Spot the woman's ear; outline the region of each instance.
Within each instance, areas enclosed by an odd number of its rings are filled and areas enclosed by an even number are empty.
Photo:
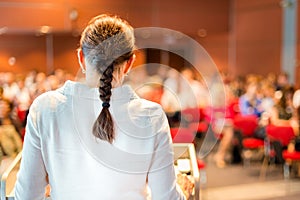
[[[82,72],[85,72],[86,70],[85,64],[84,57],[82,49],[78,49],[77,52],[78,61],[80,66],[82,70]]]
[[[136,59],[136,55],[134,53],[126,63],[124,70],[124,74],[127,74],[130,70],[132,68],[133,64],[134,63]]]

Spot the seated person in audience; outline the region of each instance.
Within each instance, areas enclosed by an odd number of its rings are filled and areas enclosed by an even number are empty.
[[[185,67],[181,72],[181,77],[179,85],[181,85],[181,90],[179,94],[179,97],[181,101],[181,104],[189,108],[197,107],[201,108],[205,108],[207,106],[208,102],[208,95],[209,93],[206,87],[203,82],[197,79],[197,72],[194,68],[190,67]]]
[[[262,94],[261,105],[263,112],[267,112],[271,109],[272,109],[275,103],[274,99],[275,87],[271,83],[264,81],[266,82],[262,82],[262,85],[261,90]]]
[[[300,89],[297,89],[294,94],[293,97],[293,107],[295,108],[296,112],[296,118],[298,121],[298,127],[300,124]],[[298,128],[298,133],[296,134],[297,136],[294,143],[294,150],[299,151],[300,151],[300,138],[299,131],[300,131]],[[300,165],[299,166],[300,168]],[[300,173],[300,170],[299,171]]]
[[[277,101],[276,103],[270,111],[269,115],[270,119],[270,123],[279,126],[289,126],[293,127],[295,134],[299,135],[298,134],[299,130],[299,126],[297,117],[296,110],[293,105],[292,100],[294,91],[292,87],[287,89],[282,90],[284,91],[277,91],[278,95],[277,94],[277,98],[280,97]]]
[[[243,115],[255,115],[258,117],[260,117],[263,111],[261,105],[261,99],[257,97],[258,86],[259,86],[257,82],[258,81],[252,80],[248,82],[246,88],[246,93],[241,96],[239,100],[240,113]]]
[[[2,86],[4,90],[3,94],[4,98],[11,100],[9,101],[14,101],[15,97],[18,92],[18,87],[16,81],[16,77],[14,73],[10,72],[6,72],[5,74],[4,72],[4,81],[3,86]]]
[[[291,87],[291,83],[290,85],[288,78],[289,80],[288,74],[284,72],[280,73],[277,77],[275,85],[276,89],[275,87],[276,90],[281,90],[281,91],[286,89],[290,87]]]
[[[262,82],[262,89],[261,87],[262,95],[262,101],[261,106],[263,110],[263,112],[259,120],[258,127],[255,132],[254,134],[256,138],[261,139],[265,139],[266,135],[265,128],[269,123],[269,118],[271,110],[274,108],[275,104],[275,85],[269,82],[269,81],[266,81]]]
[[[293,92],[294,92],[293,88],[287,88],[280,91],[276,91],[275,96],[275,104],[269,111],[264,113],[262,118],[260,120],[260,125],[261,127],[259,133],[255,133],[255,135],[259,138],[263,139],[267,136],[264,128],[269,124],[272,124],[276,126],[290,126],[293,128],[295,135],[299,135],[299,123],[296,109],[293,107],[292,102]],[[281,164],[285,161],[283,160],[282,155],[282,151],[283,147],[279,141],[272,141],[271,144],[273,147],[276,153],[275,160],[276,163]]]
[[[9,157],[13,157],[14,156],[21,151],[22,147],[22,141],[14,123],[14,121],[11,116],[12,114],[12,104],[8,101],[10,100],[3,99],[1,100],[0,101],[0,146],[3,154]]]
[[[16,155],[21,151],[22,147],[22,141],[18,132],[17,131],[15,126],[11,117],[10,118],[12,111],[12,105],[9,100],[5,99],[1,99],[0,102],[0,163],[0,176],[13,160]]]
[[[233,123],[233,119],[236,113],[235,109],[236,99],[233,92],[232,88],[227,84],[228,85],[224,85],[226,97],[226,100],[223,112],[221,110],[221,113],[216,112],[213,114],[218,115],[223,115],[224,119],[224,125],[222,122],[218,124],[218,116],[216,116],[216,120],[213,126],[214,130],[218,135],[218,133],[222,133],[222,137],[219,144],[218,149],[214,157],[214,161],[215,161],[217,167],[222,168],[226,166],[226,162],[225,158],[228,152],[233,146],[232,147],[232,142],[234,135]]]
[[[300,89],[298,89],[294,92],[293,99],[293,105],[295,109],[296,107],[296,109],[300,107]]]

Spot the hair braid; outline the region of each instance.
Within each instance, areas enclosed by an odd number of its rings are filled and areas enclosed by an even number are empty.
[[[100,79],[100,84],[99,88],[100,98],[107,106],[103,106],[103,107],[97,119],[94,124],[93,129],[93,133],[96,137],[109,142],[110,143],[112,143],[114,139],[114,131],[113,120],[109,110],[109,105],[111,94],[113,75],[113,63],[107,67],[102,76]]]
[[[113,64],[107,67],[107,68],[103,73],[102,77],[100,79],[100,84],[99,88],[100,98],[103,102],[108,102],[110,101],[112,85],[113,75]]]

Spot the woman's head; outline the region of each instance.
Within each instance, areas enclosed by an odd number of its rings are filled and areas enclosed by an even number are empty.
[[[258,91],[258,83],[254,81],[250,81],[252,82],[248,82],[246,88],[246,93],[249,99],[253,99],[251,100],[255,99]]]
[[[278,102],[278,105],[283,108],[292,107],[292,98],[294,93],[294,89],[291,87],[284,89],[281,91],[281,95]]]
[[[94,87],[99,85],[99,78],[108,78],[104,75],[112,74],[117,77],[113,77],[113,81],[116,82],[120,81],[119,72],[123,66],[125,61],[129,61],[133,58],[134,44],[134,39],[133,28],[125,21],[119,17],[104,14],[93,18],[89,23],[83,32],[80,40],[79,57],[81,53],[82,55],[80,62],[81,66],[86,72],[86,81],[88,85]]]
[[[94,125],[93,130],[94,135],[98,138],[112,142],[114,138],[114,129],[112,117],[109,111],[111,92],[112,87],[116,87],[121,84],[124,76],[130,69],[134,61],[134,37],[133,28],[124,20],[116,16],[108,15],[103,14],[93,18],[89,23],[83,32],[81,38],[78,53],[79,62],[81,67],[86,73],[86,82],[90,87],[99,87],[100,96],[103,108],[99,116]]]

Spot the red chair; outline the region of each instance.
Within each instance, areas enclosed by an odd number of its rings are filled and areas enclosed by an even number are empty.
[[[189,124],[189,128],[194,132],[198,134],[199,133],[206,133],[208,129],[208,123],[204,121],[200,121],[202,122],[194,122]]]
[[[276,152],[270,148],[270,144],[275,141],[281,142],[280,143],[283,148],[286,148],[291,141],[295,136],[293,128],[290,126],[283,126],[269,125],[266,127],[266,131],[267,137],[269,141],[270,142],[266,143],[265,150],[265,156],[262,167],[261,172],[261,177],[265,177],[267,167],[270,160],[270,159],[275,157],[276,156]],[[280,152],[285,160],[289,157],[291,157],[291,158],[296,154],[290,154],[286,151],[282,152]],[[284,169],[284,174],[288,173],[285,168]]]
[[[270,126],[267,130],[268,135],[270,135],[270,139],[276,140],[276,139],[280,141],[283,147],[287,147],[288,145],[294,137],[295,137],[293,128],[289,126],[285,127],[282,127]],[[283,168],[284,176],[285,178],[289,178],[290,174],[290,168],[298,163],[300,162],[300,152],[296,151],[291,151],[285,150],[282,152],[282,156],[285,161]]]
[[[258,125],[258,119],[256,116],[252,115],[246,115],[248,116],[240,115],[236,115],[233,120],[234,128],[241,131],[244,137],[252,137]]]
[[[295,136],[293,128],[290,126],[282,126],[268,125],[266,128],[266,132],[268,137],[270,140],[271,141],[279,141],[283,147],[286,147]]]
[[[257,129],[258,125],[258,119],[256,116],[250,115],[249,116],[238,115],[234,118],[233,122],[235,131],[236,130],[238,130],[241,132],[243,139],[242,144],[245,149],[255,149],[263,147],[264,143],[263,140],[259,139],[253,137],[256,129]]]
[[[291,159],[289,160],[296,161],[300,161],[300,152],[298,151],[288,152],[290,151],[284,150],[283,153],[283,158],[286,160]]]
[[[293,166],[297,166],[297,162],[299,166],[300,162],[300,153],[299,151],[295,151],[289,152],[288,150],[284,150],[282,154],[283,158],[285,161],[284,168],[283,166],[284,176],[285,178],[289,178],[290,176],[290,168]],[[298,172],[298,177],[299,175],[299,171]],[[299,170],[299,168],[297,169]]]
[[[264,144],[263,140],[259,139],[253,137],[256,129],[257,129],[258,125],[258,119],[257,117],[253,115],[245,116],[241,115],[237,115],[234,119],[233,122],[235,131],[236,130],[237,130],[241,131],[243,139],[242,142],[243,147],[246,149],[256,149],[261,148],[265,145]]]
[[[234,129],[241,132],[243,151],[243,160],[245,165],[250,165],[250,161],[252,157],[253,159],[253,154],[256,153],[256,155],[260,155],[260,151],[263,152],[264,142],[262,139],[258,139],[254,137],[255,130],[257,129],[258,125],[258,120],[257,116],[253,115],[236,115],[233,120],[233,123]]]
[[[284,173],[284,178],[289,178],[290,176],[290,168],[294,167],[292,166],[296,166],[296,167],[300,165],[300,153],[299,151],[295,151],[289,152],[288,150],[284,150],[282,155],[285,162],[283,169]],[[298,177],[299,175],[299,167],[298,170]]]

